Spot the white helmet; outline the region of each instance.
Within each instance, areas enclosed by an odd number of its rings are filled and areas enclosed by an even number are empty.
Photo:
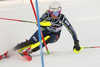
[[[60,11],[61,12],[62,7],[59,2],[52,2],[49,6],[49,10],[52,11],[57,12],[55,11]]]
[[[59,15],[62,9],[62,7],[59,2],[52,2],[49,7],[49,12],[51,15],[54,14],[56,15],[57,17]],[[56,13],[57,11],[59,13]],[[51,13],[51,12],[52,12],[53,13]],[[55,12],[55,13],[54,13],[54,12]]]

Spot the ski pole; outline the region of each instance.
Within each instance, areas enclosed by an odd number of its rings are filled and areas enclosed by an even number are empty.
[[[92,46],[90,47],[81,47],[81,49],[85,49],[92,48],[100,48],[100,46]]]
[[[45,46],[46,48],[47,53],[50,54],[50,53],[47,46],[45,41],[44,38],[42,31],[41,30],[41,35]],[[32,0],[30,0],[31,5],[35,16],[37,22],[37,17],[36,13]]]
[[[28,21],[15,19],[5,18],[0,18],[0,19],[7,20],[15,21],[24,22],[31,23],[35,23],[36,25],[36,22]]]

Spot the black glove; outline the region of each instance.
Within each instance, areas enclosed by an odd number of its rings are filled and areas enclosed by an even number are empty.
[[[74,45],[73,50],[75,53],[79,53],[81,50],[81,48],[79,44],[79,40],[75,40],[77,41],[74,41]]]

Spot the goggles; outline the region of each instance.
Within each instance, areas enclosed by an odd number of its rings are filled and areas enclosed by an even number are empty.
[[[58,16],[60,13],[60,11],[55,11],[57,12],[51,11],[49,10],[50,15]]]

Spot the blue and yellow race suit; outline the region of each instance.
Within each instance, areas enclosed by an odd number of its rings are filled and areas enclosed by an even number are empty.
[[[43,27],[42,33],[43,33],[44,38],[47,36],[49,36],[47,40],[46,39],[46,43],[53,43],[57,41],[59,39],[62,28],[63,25],[66,27],[71,34],[74,41],[77,40],[78,40],[76,33],[72,26],[68,20],[65,16],[65,14],[64,16],[61,12],[56,19],[53,19],[49,13],[50,12],[48,12],[44,13],[40,18],[40,21],[45,21],[43,20],[48,21],[51,23],[51,26],[47,27]],[[33,43],[37,43],[39,41],[38,36],[38,29],[32,36],[29,40],[30,41]],[[38,49],[39,51],[39,45],[37,45],[34,49],[33,47],[33,52],[37,51]],[[44,47],[44,44],[43,45]]]

